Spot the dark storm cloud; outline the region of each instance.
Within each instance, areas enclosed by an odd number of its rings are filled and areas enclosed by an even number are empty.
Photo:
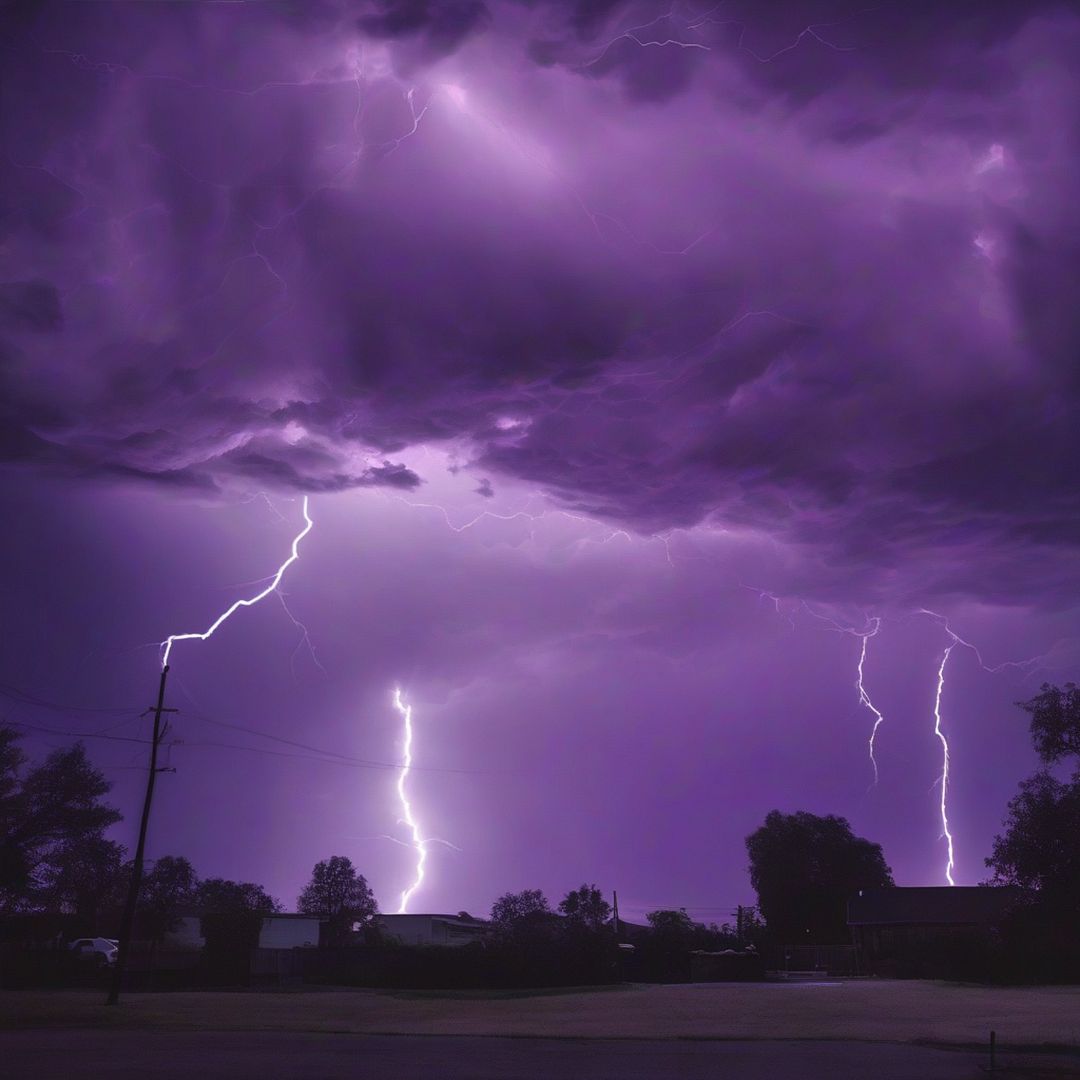
[[[17,281],[0,283],[0,331],[45,331],[58,329],[62,320],[59,298],[55,288],[46,281]]]
[[[0,186],[3,457],[23,464],[206,491],[255,486],[325,492],[374,485],[411,489],[422,479],[392,459],[412,444],[459,439],[481,468],[540,484],[573,508],[653,532],[702,523],[759,533],[788,546],[807,573],[845,566],[851,593],[934,589],[1020,600],[1061,588],[1077,553],[1078,491],[1080,219],[1071,196],[1080,184],[1076,105],[1080,20],[1058,7],[963,4],[866,10],[825,3],[745,4],[696,13],[651,4],[381,2],[179,8],[115,25],[105,5],[41,8],[11,35],[2,108],[8,146]]]
[[[422,38],[430,58],[437,58],[455,50],[468,36],[489,20],[487,5],[480,0],[375,0],[370,4],[371,12],[360,16],[359,26],[364,33],[375,38]]]

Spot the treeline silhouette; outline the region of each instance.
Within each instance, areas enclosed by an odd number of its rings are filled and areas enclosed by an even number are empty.
[[[613,921],[610,905],[595,884],[570,891],[553,910],[540,890],[504,894],[494,903],[483,940],[455,948],[402,946],[379,928],[375,900],[365,879],[343,855],[318,862],[298,900],[299,911],[319,915],[325,924],[319,949],[305,950],[288,971],[303,979],[368,986],[439,987],[594,985],[617,980],[686,981],[695,953],[739,952],[752,958],[731,975],[758,975],[766,963],[781,967],[794,949],[851,949],[845,905],[859,890],[892,888],[893,878],[880,846],[856,835],[842,817],[773,811],[746,840],[751,880],[758,907],[741,909],[736,925],[704,925],[680,909],[653,911],[642,926]],[[1080,689],[1069,683],[1062,688],[1045,684],[1033,699],[1018,704],[1030,715],[1031,736],[1044,767],[1021,785],[986,863],[993,875],[986,885],[1012,885],[1019,899],[997,924],[952,940],[913,943],[890,969],[890,974],[999,982],[1076,981],[1080,969]],[[57,978],[71,967],[62,945],[76,937],[114,937],[132,868],[124,848],[105,834],[122,816],[105,801],[111,785],[90,762],[81,743],[50,752],[41,763],[29,764],[13,728],[0,725],[0,943],[4,948],[0,977],[7,982],[32,970],[13,957],[16,945],[53,943]],[[259,884],[199,877],[191,863],[179,855],[154,860],[145,877],[134,932],[142,954],[164,953],[168,937],[183,915],[198,915],[205,946],[193,977],[216,983],[246,982],[264,916],[282,908]],[[1048,771],[1067,762],[1074,766],[1070,780]]]

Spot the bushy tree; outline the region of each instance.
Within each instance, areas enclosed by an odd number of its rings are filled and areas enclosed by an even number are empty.
[[[45,909],[77,916],[88,932],[98,930],[101,917],[107,913],[117,911],[127,886],[128,872],[124,864],[124,847],[99,835],[70,841],[60,846],[51,856],[41,876],[38,901]]]
[[[1080,767],[1069,781],[1060,781],[1043,769],[1021,783],[1019,794],[1010,801],[1003,834],[996,837],[987,864],[994,872],[994,883],[1020,886],[1037,892],[1041,903],[1057,909],[1080,911]],[[1062,688],[1044,684],[1039,694],[1019,706],[1031,715],[1031,737],[1036,750],[1044,763],[1051,764],[1073,756],[1080,763],[1080,689],[1071,683]]]
[[[181,908],[196,905],[199,896],[200,884],[193,866],[187,858],[175,856],[162,856],[155,860],[151,869],[144,875],[139,900],[139,918],[142,931],[153,941],[160,942],[168,932],[176,927]],[[222,894],[217,899],[227,906],[238,899]]]
[[[70,883],[96,860],[99,870],[108,862],[108,849],[102,845],[104,831],[122,817],[117,810],[102,801],[113,785],[88,760],[82,743],[51,752],[44,762],[24,772],[25,758],[16,743],[16,735],[10,728],[0,728],[0,910],[33,909],[47,903],[51,892],[54,896],[62,878],[68,881],[66,903],[70,902]],[[77,855],[80,849],[86,849],[85,857]]]
[[[506,893],[495,901],[491,910],[491,923],[496,932],[505,935],[515,935],[544,926],[549,922],[552,914],[548,901],[540,889],[532,889],[514,893]]]
[[[1031,716],[1030,729],[1034,746],[1041,759],[1049,764],[1071,756],[1080,756],[1080,688],[1069,682],[1062,688],[1043,683],[1039,694],[1027,701],[1018,703]]]
[[[994,871],[994,884],[1008,884],[1039,891],[1046,900],[1072,900],[1080,902],[1080,781],[1061,782],[1045,771],[1040,771],[1020,784],[1020,793],[1009,802],[1004,834],[995,837],[991,856],[985,861]]]
[[[377,902],[364,876],[360,875],[347,857],[333,856],[314,865],[311,881],[301,893],[298,902],[298,910],[305,913],[321,915],[329,919],[328,936],[334,943],[344,943],[357,922],[365,927],[378,912]]]
[[[761,827],[746,838],[751,880],[758,896],[758,906],[771,934],[783,942],[831,943],[847,941],[846,908],[847,900],[861,889],[893,886],[893,878],[879,845],[856,836],[845,818],[830,815],[823,817],[804,812],[788,814],[772,810]]]
[[[252,883],[240,883],[220,878],[212,878],[201,881],[195,890],[194,901],[197,906],[207,912],[217,912],[224,913],[243,912],[271,914],[281,910],[281,904],[268,894],[262,886]]]
[[[222,983],[245,983],[249,980],[251,952],[258,944],[264,917],[282,909],[280,904],[259,885],[214,878],[199,882],[194,899],[203,912],[200,922],[205,943],[204,954],[209,980]]]
[[[1076,768],[1070,780],[1059,780],[1044,769],[1022,782],[1018,794],[1009,802],[1003,832],[995,838],[986,865],[993,870],[992,884],[1018,886],[1026,892],[1000,926],[1008,978],[1039,981],[1076,981],[1080,976],[1080,936],[1076,933],[1080,918],[1080,767]],[[1037,696],[1018,705],[1031,715],[1031,737],[1037,753],[1047,765],[1072,757],[1080,765],[1080,692],[1073,683],[1060,688],[1044,684]]]
[[[611,917],[611,905],[606,902],[602,893],[595,885],[582,884],[578,889],[569,891],[559,905],[559,910],[571,923],[582,928],[594,931],[601,929]]]

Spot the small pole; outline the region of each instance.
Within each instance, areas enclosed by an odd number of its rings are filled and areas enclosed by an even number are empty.
[[[996,1071],[996,1031],[992,1029],[990,1032],[990,1072]]]
[[[162,719],[166,681],[169,667],[164,665],[161,672],[157,702],[154,712],[154,721],[149,772],[132,872],[121,923],[118,951],[106,1004],[115,1006],[118,1002],[120,988],[127,963],[134,918],[141,884],[146,836],[157,771],[157,753],[162,734]]]
[[[613,929],[617,940],[619,936],[619,919],[618,908],[617,891],[613,891]]]

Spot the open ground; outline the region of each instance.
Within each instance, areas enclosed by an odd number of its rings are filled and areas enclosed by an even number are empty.
[[[1080,1051],[1080,987],[999,988],[920,981],[841,980],[816,982],[642,986],[527,993],[486,993],[396,992],[340,989],[261,992],[187,992],[125,995],[119,1007],[105,1008],[100,992],[0,992],[0,1028],[103,1028],[166,1031],[264,1031],[380,1034],[638,1039],[849,1040],[968,1047],[984,1046],[994,1029],[1002,1046]]]

